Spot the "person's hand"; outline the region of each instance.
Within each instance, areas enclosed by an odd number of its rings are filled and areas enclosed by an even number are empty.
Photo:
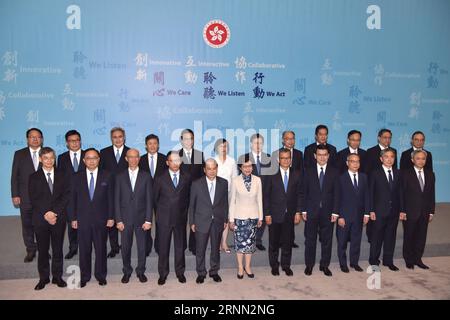
[[[73,222],[72,220],[71,225],[73,229],[78,229],[78,224],[76,220],[74,221]]]
[[[407,214],[403,212],[400,212],[399,219],[399,220],[404,221],[408,220],[407,219]]]
[[[195,233],[196,231],[196,226],[197,225],[193,224],[191,226],[191,231]]]
[[[344,228],[346,223],[344,218],[339,218],[338,221],[338,225],[343,228]]]
[[[370,220],[375,221],[376,220],[376,216],[375,212],[370,212]]]
[[[307,213],[305,212],[303,213],[302,214],[302,219],[305,221],[307,221]]]
[[[428,222],[431,223],[433,219],[434,214],[433,216],[433,214],[429,214],[429,218]]]
[[[151,229],[152,225],[151,223],[146,223],[144,222],[142,226],[142,229],[145,231],[147,231]]]
[[[120,231],[122,232],[123,231],[125,227],[123,222],[120,222],[116,224],[116,228]]]
[[[262,220],[258,220],[257,225],[257,226],[259,229],[262,225]]]
[[[228,224],[229,223],[224,223],[224,230],[227,228]]]
[[[49,211],[44,214],[44,218],[49,224],[54,225],[56,224],[57,218],[57,214],[51,211]]]
[[[21,198],[19,197],[13,197],[12,200],[14,206],[19,206],[21,202]]]
[[[371,216],[364,216],[363,220],[363,224],[366,225],[367,225],[368,221],[369,223],[370,217]]]
[[[331,215],[331,223],[335,223],[337,221],[338,217],[339,216],[333,215]]]
[[[109,219],[108,221],[107,219],[107,223],[106,226],[110,228],[113,227],[114,223],[114,220],[113,219]]]
[[[265,219],[265,221],[267,225],[271,225],[272,223],[272,217],[270,216],[266,216]]]
[[[229,225],[229,229],[234,232],[235,230],[236,225],[235,224],[234,222],[230,222]]]
[[[296,224],[296,225],[300,223],[301,221],[301,215],[300,213],[296,213],[294,217],[294,224]]]

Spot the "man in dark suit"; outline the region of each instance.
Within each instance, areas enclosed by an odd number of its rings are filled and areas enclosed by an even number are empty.
[[[196,239],[196,268],[198,276],[196,282],[200,284],[204,282],[207,272],[205,264],[205,253],[209,239],[211,244],[210,257],[210,265],[209,276],[216,282],[221,282],[222,280],[218,273],[220,266],[220,244],[223,231],[227,226],[228,208],[228,183],[226,179],[217,176],[218,168],[218,164],[213,158],[206,160],[204,170],[206,177],[202,177],[192,182],[189,206],[189,222],[191,226],[191,231],[194,232]]]
[[[180,141],[182,147],[179,151],[179,155],[181,158],[182,163],[180,169],[183,172],[188,174],[193,182],[204,175],[203,166],[204,168],[204,155],[201,151],[194,149],[194,132],[190,129],[185,129],[181,132]],[[189,235],[188,248],[194,256],[196,252],[195,236],[194,234],[190,229]]]
[[[397,169],[397,153],[396,149],[390,147],[392,139],[392,134],[391,130],[387,129],[381,129],[378,133],[378,144],[373,147],[368,149],[366,155],[366,161],[365,172],[370,178],[373,171],[377,169],[382,167],[382,162],[380,161],[380,157],[381,151],[387,148],[391,148],[395,153],[395,157],[393,165],[394,168]],[[371,241],[372,229],[373,223],[371,219],[366,227],[366,233],[369,244]]]
[[[367,224],[369,220],[370,198],[368,178],[366,174],[360,171],[360,154],[350,152],[347,156],[347,171],[341,174],[339,181],[340,186],[339,207],[339,211],[340,215],[336,229],[337,242],[337,250],[341,271],[345,273],[349,272],[347,261],[347,245],[350,241],[350,267],[361,273],[364,270],[359,266],[360,250],[363,225]]]
[[[139,151],[136,149],[128,149],[126,156],[126,160],[129,166],[128,170],[122,172],[117,174],[115,184],[115,195],[114,199],[115,203],[115,215],[117,228],[121,231],[122,247],[123,272],[122,283],[128,283],[133,271],[131,264],[131,252],[133,241],[133,234],[136,238],[138,258],[138,265],[136,269],[136,273],[138,278],[141,283],[147,282],[147,277],[145,276],[146,264],[147,233],[149,232],[152,225],[153,205],[152,181],[150,173],[139,169]]]
[[[112,175],[107,171],[99,168],[100,154],[96,149],[90,148],[85,150],[85,153],[83,161],[86,167],[86,170],[78,172],[73,178],[71,199],[69,203],[68,211],[72,224],[73,228],[78,230],[79,252],[79,261],[81,273],[81,287],[83,287],[90,281],[91,277],[92,246],[94,246],[95,254],[95,270],[94,274],[100,286],[103,286],[107,284],[106,278],[107,274],[107,242],[108,228],[113,227],[114,223],[113,199],[114,193]]]
[[[27,145],[28,146],[15,152],[12,166],[11,183],[11,193],[13,205],[20,208],[20,212],[22,225],[22,234],[27,253],[24,259],[25,263],[31,262],[34,258],[36,254],[37,246],[35,240],[35,234],[32,222],[32,209],[29,197],[29,176],[38,170],[42,166],[39,162],[39,152],[41,148],[43,140],[43,135],[41,130],[36,128],[32,128],[26,131]]]
[[[187,219],[189,204],[191,181],[189,174],[180,170],[181,160],[178,152],[172,151],[167,154],[167,161],[168,169],[156,177],[153,187],[156,222],[156,226],[158,229],[159,249],[158,270],[159,274],[158,285],[164,285],[169,271],[169,259],[171,239],[173,233],[175,254],[175,272],[180,283],[185,283],[186,279],[184,275],[185,267],[186,231]]]
[[[139,169],[150,173],[151,177],[151,181],[153,185],[155,177],[163,172],[167,169],[166,160],[167,160],[165,155],[159,152],[159,137],[153,134],[149,134],[145,139],[147,153],[141,156],[139,164]],[[146,256],[149,256],[151,252],[153,244],[153,238],[152,240],[151,229],[147,233],[147,241]],[[155,231],[155,239],[154,244],[155,250],[158,254],[158,239],[155,228],[151,228]]]
[[[262,187],[264,191],[266,177],[267,177],[276,173],[278,169],[278,165],[276,161],[272,163],[270,155],[262,151],[264,146],[264,138],[261,134],[257,133],[250,136],[251,152],[245,154],[240,156],[238,160],[238,172],[241,173],[241,164],[245,163],[245,159],[249,159],[252,163],[252,174],[253,174],[261,178]],[[257,229],[256,234],[256,247],[262,251],[266,250],[265,246],[262,243],[262,238],[264,233],[265,227],[265,221],[263,221],[261,227]]]
[[[304,151],[304,165],[305,169],[308,168],[316,168],[316,164],[317,162],[315,156],[315,151],[319,145],[326,145],[329,151],[329,157],[328,164],[333,167],[336,166],[337,158],[337,152],[336,147],[332,145],[327,143],[328,139],[328,126],[321,124],[316,127],[315,132],[315,142],[307,146]]]
[[[272,161],[278,161],[279,157],[279,151],[285,148],[290,150],[291,156],[291,162],[290,169],[297,171],[300,171],[303,176],[304,165],[303,167],[303,154],[301,150],[295,149],[295,132],[290,130],[282,132],[282,143],[283,147],[278,150],[274,151],[271,156]],[[292,248],[296,248],[300,247],[295,243],[295,230],[292,236]]]
[[[63,246],[67,215],[66,211],[70,195],[70,182],[66,177],[64,172],[54,168],[56,158],[54,150],[46,146],[40,150],[39,158],[43,168],[30,175],[29,182],[29,192],[33,215],[32,219],[37,241],[38,253],[38,261],[39,281],[34,290],[42,290],[50,281],[50,273],[49,254],[50,242],[52,249],[52,283],[60,287],[67,287],[66,282],[62,279],[63,269]]]
[[[348,132],[347,139],[347,143],[348,147],[341,150],[337,153],[337,166],[341,174],[348,171],[347,162],[347,156],[350,154],[358,154],[359,156],[360,165],[358,171],[361,172],[365,172],[366,151],[360,148],[362,135],[360,131],[356,130],[352,130]]]
[[[421,149],[418,149],[412,152],[412,158],[413,168],[409,168],[402,171],[402,207],[399,219],[403,221],[404,232],[403,251],[403,255],[407,268],[413,269],[415,265],[423,269],[429,269],[429,267],[423,263],[422,258],[425,248],[428,224],[432,221],[435,210],[435,177],[433,172],[426,167],[427,157],[427,152]]]
[[[420,131],[417,131],[412,134],[411,143],[411,147],[403,152],[401,156],[400,165],[400,169],[402,170],[415,167],[411,159],[411,154],[416,150],[425,150],[427,154],[426,159],[425,168],[433,173],[433,164],[432,155],[430,151],[424,149],[425,137],[424,133]]]
[[[312,272],[315,263],[317,235],[319,234],[319,239],[321,243],[321,251],[320,270],[327,276],[332,276],[332,272],[328,269],[331,259],[333,227],[338,217],[339,201],[339,174],[338,170],[327,164],[330,157],[327,145],[319,145],[316,149],[316,158],[317,162],[315,167],[305,168],[305,174],[302,185],[300,199],[302,216],[305,223],[305,274],[309,276]]]
[[[372,238],[370,245],[370,252],[369,263],[373,266],[378,266],[380,262],[379,258],[383,247],[383,265],[387,266],[391,271],[398,271],[398,269],[394,264],[393,260],[396,238],[396,234],[399,218],[401,200],[400,199],[401,194],[400,189],[400,174],[394,165],[396,152],[391,148],[387,148],[381,151],[381,160],[382,166],[372,171],[370,178],[370,219],[373,223]]]
[[[292,246],[292,239],[294,231],[294,224],[298,224],[301,220],[300,201],[302,171],[298,170],[293,170],[291,166],[291,150],[285,148],[278,151],[279,159],[279,169],[277,173],[267,177],[264,193],[264,211],[266,223],[269,227],[269,248],[268,252],[272,275],[279,276],[279,253],[281,247],[281,267],[287,276],[292,276],[293,272],[291,268]]]
[[[100,167],[102,170],[106,170],[111,173],[113,186],[114,188],[114,180],[116,175],[121,172],[126,170],[128,167],[127,163],[125,159],[125,155],[129,148],[125,144],[125,130],[119,127],[115,127],[111,129],[110,133],[112,144],[111,146],[105,148],[100,151]],[[112,258],[119,253],[120,248],[119,241],[118,230],[115,225],[107,231],[108,233],[111,249],[107,256],[108,258]]]
[[[67,147],[69,150],[65,152],[58,156],[58,161],[57,168],[63,172],[69,180],[72,180],[73,175],[79,171],[85,170],[85,166],[82,160],[84,156],[84,152],[81,148],[81,136],[79,132],[75,130],[70,130],[66,132],[65,137]],[[77,254],[78,250],[77,230],[73,229],[71,225],[71,221],[67,218],[68,225],[67,225],[69,245],[69,252],[66,254],[65,259],[70,259]]]

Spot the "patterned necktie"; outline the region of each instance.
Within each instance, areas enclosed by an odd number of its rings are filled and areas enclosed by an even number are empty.
[[[151,176],[154,177],[154,160],[153,155],[151,155],[150,168]]]
[[[214,184],[212,181],[210,187],[209,192],[212,205],[214,202]]]
[[[288,178],[287,171],[285,171],[284,174],[284,187],[285,193],[287,193],[288,183]]]
[[[323,167],[319,168],[321,169],[319,176],[320,188],[322,190],[324,178],[324,174]]]
[[[118,148],[115,156],[117,164],[118,162],[119,164],[120,159],[120,155],[119,150]]]
[[[356,178],[356,174],[353,174],[353,185],[356,191],[357,189],[358,191],[358,183]]]
[[[78,162],[77,157],[77,153],[74,153],[73,164],[73,166],[74,172],[78,172],[79,163]]]
[[[38,167],[37,152],[38,151],[33,151],[33,154],[32,159],[35,171],[37,171]]]
[[[89,188],[89,192],[90,200],[92,201],[93,199],[95,187],[94,181],[93,172],[90,172],[91,177],[90,179]]]
[[[418,172],[418,177],[420,186],[422,193],[424,190],[424,182],[422,176],[422,172],[420,169]]]
[[[391,170],[388,170],[388,180],[390,189],[392,190],[393,186],[393,178],[391,172]]]
[[[261,173],[261,166],[260,157],[261,156],[257,155],[257,160],[256,165],[258,177]]]
[[[191,164],[191,153],[189,152],[186,153],[187,163],[190,164]]]
[[[51,177],[51,173],[49,172],[47,173],[48,179],[48,184],[51,194],[53,194],[53,183]]]
[[[174,187],[177,188],[178,182],[177,178],[177,174],[173,174],[173,181],[172,179]]]

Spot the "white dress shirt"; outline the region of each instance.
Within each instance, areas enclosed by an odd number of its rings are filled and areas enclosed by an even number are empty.
[[[132,187],[133,192],[135,187],[135,186],[139,170],[139,168],[138,166],[135,170],[131,170],[131,168],[128,168],[128,171],[130,180]]]
[[[358,149],[354,149],[350,147],[348,147],[350,152],[350,154],[358,154]]]
[[[114,156],[116,156],[118,150],[121,158],[123,150],[124,149],[124,145],[123,145],[119,148],[118,148],[115,146],[113,146],[114,152]]]
[[[425,181],[424,168],[420,169],[418,169],[415,165],[414,167],[416,174],[418,180],[419,178],[419,171],[421,171],[421,175],[424,185],[424,187],[426,182]]]
[[[228,184],[228,191],[230,191],[231,187],[230,189],[232,179],[238,175],[237,167],[236,165],[236,161],[231,157],[227,156],[224,162],[221,161],[221,160],[218,155],[214,158],[218,164],[218,169],[217,176],[221,177],[227,180]]]
[[[151,158],[153,155],[154,173],[155,175],[156,173],[157,166],[158,152],[154,152],[156,153],[152,155],[153,154],[147,153],[148,161],[150,171],[151,173],[151,162],[152,158]]]
[[[97,179],[98,171],[98,167],[93,171],[92,172],[93,172],[94,184],[94,190],[95,190]],[[91,176],[91,171],[90,170],[86,168],[87,181],[88,189],[89,189],[90,182]]]
[[[43,169],[45,176],[45,177],[48,183],[48,173],[50,173],[51,180],[53,185],[54,185],[54,170],[52,167],[51,171],[46,171],[48,170]]]
[[[36,153],[36,164],[35,169],[36,171],[38,167],[39,169],[39,154],[41,147],[40,147],[35,150],[33,150],[30,146],[29,149],[31,157],[32,161],[33,159],[33,155],[35,151]],[[35,163],[32,164],[35,165]]]
[[[384,171],[388,182],[389,182],[389,174],[388,170],[390,170],[391,171],[392,181],[394,181],[394,175],[392,166],[391,168],[385,167],[387,166],[382,165],[382,167]]]
[[[77,158],[78,164],[80,167],[81,157],[81,149],[80,149],[76,151],[69,150],[70,157],[72,165],[73,167],[74,159],[74,155],[75,153]]]

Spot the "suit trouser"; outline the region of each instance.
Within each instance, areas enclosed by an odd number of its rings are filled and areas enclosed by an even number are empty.
[[[369,263],[372,265],[379,265],[380,262],[379,259],[381,252],[382,247],[383,249],[383,264],[388,265],[393,264],[393,259],[395,247],[396,239],[396,234],[399,218],[398,213],[392,213],[385,217],[377,216],[375,221],[372,221],[373,225],[372,234],[372,239],[370,247],[370,252]]]
[[[94,246],[95,254],[95,264],[94,275],[97,280],[105,280],[107,275],[107,242],[108,228],[105,220],[105,226],[97,225],[89,225],[78,229],[79,251],[79,261],[81,273],[81,280],[87,282],[91,279],[92,259],[92,245]]]
[[[175,271],[177,276],[184,275],[185,267],[185,255],[184,253],[186,241],[186,224],[180,224],[173,226],[165,226],[157,225],[158,233],[159,252],[158,265],[158,271],[161,278],[166,278],[170,271],[169,264],[169,258],[172,234],[173,234],[174,241]]]
[[[22,228],[22,234],[25,247],[27,252],[35,253],[37,249],[37,245],[35,241],[35,233],[32,221],[32,209],[31,205],[22,203],[20,207],[20,211]]]
[[[125,224],[125,227],[121,235],[122,245],[121,249],[123,265],[123,273],[130,276],[133,271],[131,264],[131,252],[133,244],[133,237],[135,234],[136,240],[137,250],[138,264],[136,268],[136,274],[139,275],[144,274],[146,269],[146,263],[147,235],[151,230],[145,231],[142,229],[142,225],[135,225]]]
[[[195,234],[191,231],[193,230],[189,229],[189,238],[188,245],[189,251],[194,252],[196,252],[196,239]]]
[[[276,223],[272,222],[272,224],[268,226],[269,232],[269,248],[268,250],[269,262],[272,269],[278,269],[280,264],[278,260],[280,248],[281,248],[281,267],[283,270],[291,266],[292,248],[292,235],[294,232],[294,217],[286,213],[284,216],[284,221],[280,223]]]
[[[403,221],[404,236],[403,247],[403,255],[404,259],[407,264],[415,264],[421,261],[425,248],[427,233],[428,226],[429,220],[428,215],[422,215],[416,219],[410,219],[410,217],[405,221]]]
[[[373,221],[371,220],[370,219],[366,226],[366,235],[369,243],[371,243],[372,236],[373,230]]]
[[[77,229],[73,229],[71,225],[71,221],[68,221],[67,226],[68,235],[69,245],[69,251],[77,251],[78,249],[78,236]]]
[[[207,233],[205,233],[198,231],[195,232],[196,244],[196,269],[199,276],[206,276],[207,273],[205,263],[205,255],[208,243],[209,239],[211,244],[210,257],[210,265],[209,276],[217,275],[220,268],[220,245],[222,234],[224,227],[224,223],[218,223],[213,220]]]
[[[349,252],[350,258],[350,265],[358,265],[360,256],[360,251],[362,235],[363,225],[363,217],[358,221],[351,221],[348,219],[346,219],[346,223],[344,227],[342,227],[337,224],[336,226],[337,248],[337,253],[339,260],[341,266],[347,266],[347,253],[346,255],[348,241],[350,244],[350,248]]]
[[[256,244],[258,245],[262,245],[262,239],[266,225],[265,220],[263,220],[260,228],[257,228],[256,235]]]
[[[332,250],[333,223],[331,223],[331,214],[323,212],[321,208],[319,211],[313,214],[308,213],[304,231],[305,237],[305,265],[308,267],[313,267],[315,263],[317,239],[317,235],[319,235],[319,240],[321,244],[321,254],[320,267],[328,267],[330,263]]]
[[[50,243],[51,243],[52,250],[51,269],[53,278],[61,278],[63,273],[63,247],[65,228],[66,223],[64,219],[64,222],[59,222],[54,225],[49,224],[35,228],[38,252],[38,269],[40,280],[45,280],[49,279],[50,273],[49,253]]]
[[[117,252],[119,252],[120,249],[119,244],[119,237],[118,230],[115,223],[114,223],[113,227],[109,228],[108,233],[110,244],[111,250]]]

